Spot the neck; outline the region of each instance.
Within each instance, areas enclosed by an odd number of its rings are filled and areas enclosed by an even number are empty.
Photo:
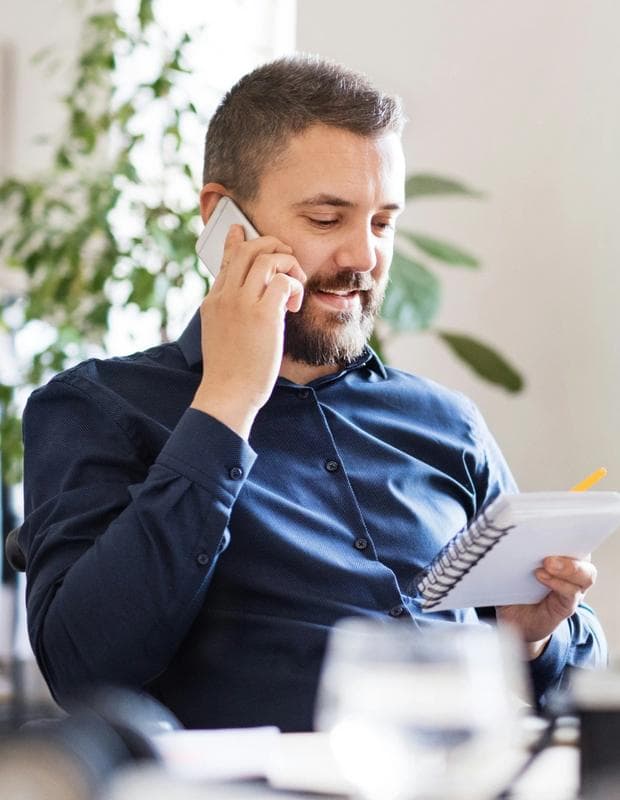
[[[341,369],[340,365],[334,364],[319,366],[308,365],[302,362],[292,360],[288,356],[284,355],[282,361],[279,375],[299,385],[305,385],[318,378],[337,372]]]

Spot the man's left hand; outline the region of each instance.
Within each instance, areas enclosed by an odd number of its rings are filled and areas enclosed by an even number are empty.
[[[526,643],[528,659],[534,659],[543,652],[555,628],[565,619],[573,615],[588,589],[595,583],[597,572],[595,567],[589,560],[582,560],[566,557],[549,557],[544,559],[542,567],[536,570],[534,574],[539,581],[550,589],[550,593],[539,603],[526,605],[510,605],[496,608],[498,621],[508,623],[519,630]]]

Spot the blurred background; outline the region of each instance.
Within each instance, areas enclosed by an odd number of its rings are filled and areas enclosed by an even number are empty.
[[[523,490],[566,489],[602,464],[610,471],[601,489],[620,489],[619,411],[620,405],[620,247],[616,201],[620,177],[620,6],[613,0],[553,0],[490,4],[482,0],[384,0],[379,5],[351,0],[276,0],[76,2],[72,0],[0,0],[0,203],[4,209],[0,223],[0,367],[5,529],[19,522],[21,512],[14,420],[31,387],[65,364],[91,353],[124,354],[178,335],[206,290],[191,251],[200,226],[196,212],[205,125],[223,92],[254,65],[297,50],[328,56],[365,73],[378,85],[403,97],[409,119],[404,138],[409,173],[427,179],[411,183],[411,198],[401,224],[414,236],[401,244],[406,263],[425,261],[426,313],[411,300],[411,315],[395,315],[379,331],[383,351],[391,365],[428,376],[467,394],[480,406]],[[596,552],[600,580],[589,596],[607,630],[613,656],[620,654],[620,621],[616,615],[620,541],[617,537]],[[84,233],[77,267],[56,242],[59,231],[89,191],[101,242]],[[4,564],[0,659],[24,624],[13,604],[15,578]],[[75,78],[93,68],[101,80],[91,96],[76,87]],[[111,42],[112,60],[84,49],[94,35]],[[465,358],[458,358],[446,332],[468,336]],[[118,174],[113,155],[125,148],[129,154]],[[92,132],[82,110],[99,108]],[[491,383],[476,373],[490,360]],[[101,205],[112,185],[122,197]],[[100,167],[103,171],[99,188],[88,182]],[[94,13],[108,22],[84,28]],[[56,186],[55,202],[38,187]],[[18,634],[20,652],[28,653],[27,641]],[[472,340],[492,349],[472,351]],[[64,186],[66,209],[56,202]],[[115,109],[115,119],[104,119],[108,107]],[[62,148],[68,135],[76,148]]]

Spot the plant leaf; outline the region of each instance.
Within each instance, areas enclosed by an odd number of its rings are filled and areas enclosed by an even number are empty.
[[[382,318],[388,322],[392,328],[398,331],[412,331],[424,329],[428,327],[438,311],[440,299],[440,285],[438,279],[423,265],[408,258],[396,251],[393,258],[390,274],[390,279],[381,313]]]
[[[127,300],[128,303],[136,303],[141,311],[145,311],[152,307],[154,302],[155,282],[156,276],[144,267],[139,266],[134,268],[131,273],[130,278],[132,288],[129,296]]]
[[[152,4],[152,0],[140,0],[138,12],[138,17],[140,25],[140,29],[144,31],[146,27],[154,21],[154,14]]]
[[[521,391],[524,386],[524,380],[518,371],[509,364],[505,358],[489,346],[467,335],[443,331],[437,331],[437,335],[448,345],[451,350],[477,374],[489,382],[497,384],[514,393]]]
[[[462,183],[453,179],[429,173],[415,173],[408,176],[406,180],[405,189],[407,199],[411,199],[417,197],[455,194],[469,197],[480,198],[484,197],[483,193],[468,187]]]
[[[402,236],[411,242],[426,254],[446,264],[474,268],[478,267],[480,263],[478,259],[469,253],[458,247],[450,243],[424,235],[404,230],[398,230],[398,235]]]

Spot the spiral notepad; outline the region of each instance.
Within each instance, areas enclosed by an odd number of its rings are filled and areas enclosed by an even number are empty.
[[[459,532],[437,555],[417,582],[417,588],[424,612],[450,609],[538,602],[550,591],[532,575],[544,558],[553,555],[583,558],[616,530],[620,528],[620,492],[539,492],[501,495],[485,508],[467,528]]]

